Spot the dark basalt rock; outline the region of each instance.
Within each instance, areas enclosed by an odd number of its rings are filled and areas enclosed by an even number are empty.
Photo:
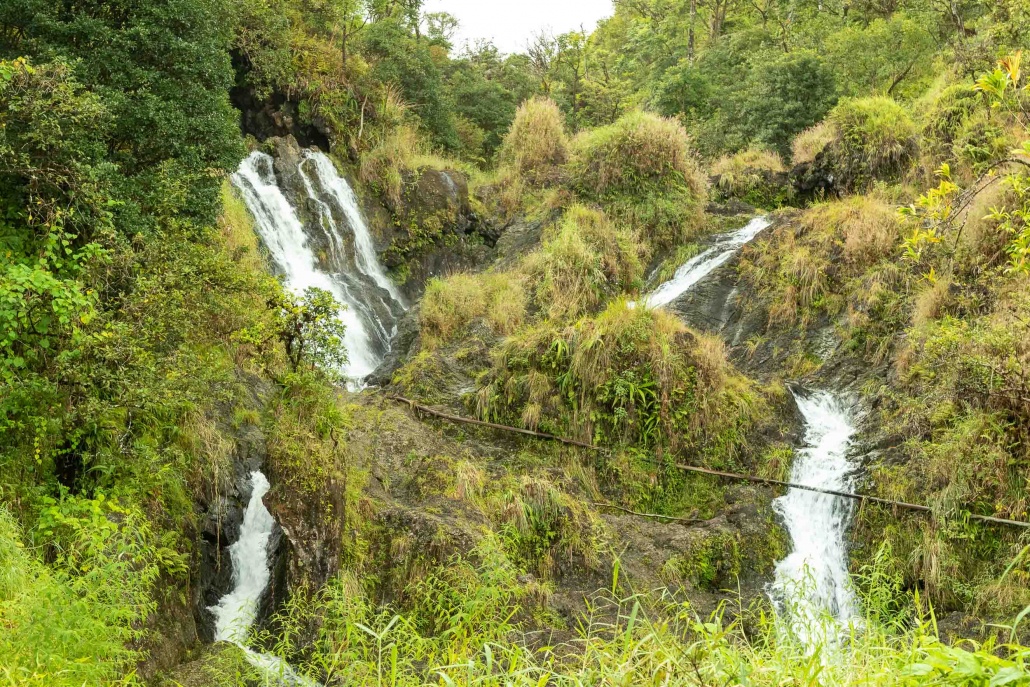
[[[236,84],[229,92],[230,102],[241,113],[240,126],[243,134],[252,136],[261,142],[273,137],[293,136],[303,147],[315,146],[328,151],[330,146],[328,125],[316,116],[307,124],[300,115],[300,104],[279,91],[274,91],[266,97],[260,97],[254,87],[246,83],[246,73],[250,71],[250,64],[246,57],[237,51],[233,51],[231,57],[236,76]]]

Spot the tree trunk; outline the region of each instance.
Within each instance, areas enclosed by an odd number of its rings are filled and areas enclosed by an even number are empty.
[[[688,61],[693,64],[695,56],[695,27],[697,11],[697,0],[690,0],[690,13],[688,37]]]

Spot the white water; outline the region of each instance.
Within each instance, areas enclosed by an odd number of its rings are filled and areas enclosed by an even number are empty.
[[[234,644],[245,652],[248,661],[266,675],[276,679],[283,684],[300,687],[314,687],[315,683],[295,673],[284,661],[273,655],[258,653],[246,647],[244,643],[256,619],[261,598],[270,582],[271,576],[268,557],[268,545],[275,522],[262,501],[270,486],[266,477],[258,470],[251,474],[252,491],[242,523],[238,540],[229,547],[233,573],[233,589],[222,597],[217,605],[209,608],[215,617],[215,641],[225,641]]]
[[[756,237],[759,233],[770,225],[770,221],[765,216],[754,218],[745,226],[739,230],[719,237],[712,246],[688,261],[677,270],[672,279],[662,284],[653,292],[645,296],[644,300],[651,308],[657,308],[672,302],[716,269],[727,262],[742,247]]]
[[[267,547],[275,522],[262,501],[270,486],[266,477],[258,470],[251,474],[252,491],[241,527],[239,539],[229,547],[233,573],[234,588],[219,600],[218,605],[210,608],[216,619],[215,640],[239,643],[245,639],[256,618],[260,598],[270,581]]]
[[[371,235],[352,189],[345,179],[339,176],[331,160],[324,153],[308,151],[304,153],[304,162],[309,162],[315,167],[317,176],[321,181],[326,191],[332,195],[345,215],[354,234],[355,256],[359,269],[373,279],[375,283],[385,290],[399,303],[404,303],[404,297],[386,274],[376,255]],[[303,162],[300,171],[310,185],[310,178],[305,171]],[[328,218],[334,231],[338,231],[330,214]]]
[[[327,157],[320,153],[306,152],[298,170],[307,195],[319,210],[321,227],[306,227],[277,182],[272,157],[260,152],[253,152],[231,178],[254,218],[257,231],[289,289],[299,295],[312,286],[328,291],[344,306],[339,316],[346,327],[344,342],[349,359],[343,374],[355,384],[375,370],[389,351],[398,315],[405,308],[401,294],[388,278],[376,257],[370,233],[351,190]],[[328,239],[328,271],[320,265],[311,244],[311,234],[317,230]],[[345,220],[353,241],[353,259],[348,255],[346,238],[334,218],[334,208]]]
[[[775,500],[774,507],[782,515],[793,544],[793,551],[777,565],[771,595],[789,622],[790,629],[808,647],[833,641],[836,631],[857,615],[857,603],[850,584],[845,537],[852,513],[851,502],[841,497],[798,489],[790,489],[785,495]],[[797,404],[805,420],[805,447],[797,452],[789,480],[796,484],[838,491],[853,491],[853,465],[848,459],[847,452],[855,431],[850,414],[837,397],[827,392],[817,392],[807,395],[795,394]]]

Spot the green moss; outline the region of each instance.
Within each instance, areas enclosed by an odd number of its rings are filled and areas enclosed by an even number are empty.
[[[243,650],[229,643],[220,643],[207,650],[202,658],[179,666],[166,675],[160,676],[155,681],[156,687],[220,687],[256,684],[260,684],[267,678],[256,667],[252,666]]]
[[[742,558],[738,536],[732,533],[721,530],[697,532],[690,545],[688,551],[669,560],[662,571],[665,580],[685,582],[697,589],[708,591],[717,591],[723,588],[731,588],[736,586],[736,579],[741,571]]]

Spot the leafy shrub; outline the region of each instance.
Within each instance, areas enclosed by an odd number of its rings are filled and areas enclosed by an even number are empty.
[[[561,166],[566,163],[569,153],[569,144],[565,129],[564,117],[556,104],[550,99],[535,97],[520,105],[500,150],[499,163],[508,166],[518,175],[532,185],[542,185],[554,182],[559,178]]]
[[[738,96],[739,120],[727,122],[729,127],[744,129],[744,140],[771,147],[786,155],[791,141],[800,132],[819,122],[836,102],[837,94],[834,75],[819,55],[807,50],[795,50],[788,53],[776,53],[761,61],[749,72],[742,91]]]
[[[715,190],[717,197],[724,199],[734,198],[759,207],[774,207],[783,203],[790,194],[791,188],[784,177],[777,178],[785,171],[781,158],[774,152],[756,148],[752,148],[745,151],[722,157],[713,164],[711,171],[712,176],[716,177]]]
[[[574,139],[569,166],[570,182],[584,198],[602,203],[615,221],[625,221],[638,230],[649,249],[667,248],[683,241],[699,226],[707,193],[707,183],[691,155],[686,130],[673,120],[638,111],[626,115],[611,125],[582,133]]]
[[[955,133],[951,152],[955,159],[975,175],[981,174],[990,164],[1009,156],[1010,152],[1025,137],[1025,129],[1020,125],[1012,127],[998,117],[993,117],[987,109],[983,108],[966,117],[961,123]]]
[[[373,65],[372,73],[378,83],[392,83],[397,85],[404,101],[411,105],[413,114],[422,125],[435,144],[447,150],[455,150],[460,146],[453,114],[449,109],[440,68],[434,60],[431,46],[425,41],[417,40],[398,18],[391,17],[369,23],[359,36],[363,52]]]
[[[906,171],[908,163],[915,157],[918,147],[918,131],[906,109],[890,98],[879,96],[844,101],[830,113],[829,120],[836,130],[835,149],[836,163],[842,187],[849,189],[863,188],[878,179],[896,179]]]

